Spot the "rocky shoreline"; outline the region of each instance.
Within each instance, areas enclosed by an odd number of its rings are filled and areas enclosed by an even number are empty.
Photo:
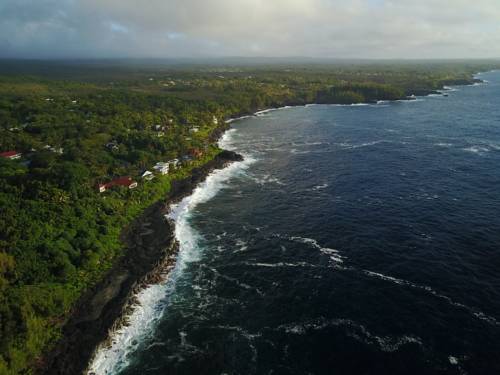
[[[175,264],[178,245],[174,235],[174,223],[166,219],[165,215],[168,211],[170,205],[191,194],[196,187],[200,183],[214,170],[223,168],[232,162],[244,160],[242,156],[234,152],[224,150],[212,160],[200,167],[194,169],[189,177],[178,181],[174,181],[166,200],[158,202],[149,207],[122,232],[121,238],[125,246],[124,254],[100,282],[82,296],[76,305],[73,314],[63,328],[63,336],[57,345],[47,356],[37,372],[41,374],[74,375],[85,371],[97,347],[109,337],[109,333],[126,323],[129,309],[133,306],[135,294],[149,284],[159,282],[166,277]]]

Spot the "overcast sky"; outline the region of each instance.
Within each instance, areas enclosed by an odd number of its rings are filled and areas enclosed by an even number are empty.
[[[176,0],[0,0],[0,57],[34,57],[38,58],[63,57],[153,57],[294,56],[345,58],[445,58],[500,57],[500,0]]]

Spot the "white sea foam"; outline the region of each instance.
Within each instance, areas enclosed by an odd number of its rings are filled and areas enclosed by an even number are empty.
[[[309,331],[318,331],[334,327],[342,327],[346,329],[346,334],[360,342],[373,345],[377,345],[383,352],[394,352],[404,345],[411,344],[423,345],[422,340],[418,337],[411,335],[395,336],[379,336],[372,333],[366,329],[363,325],[348,319],[332,319],[318,318],[318,319],[297,323],[286,324],[278,326],[276,330],[283,331],[290,334],[303,335]]]
[[[397,100],[397,102],[406,103],[412,103],[421,102],[425,100],[422,98],[411,98],[409,99],[403,99]]]
[[[261,267],[273,268],[286,267],[298,267],[315,268],[319,266],[310,263],[304,262],[297,262],[295,263],[285,262],[269,263],[259,262],[245,262],[244,264],[248,266]]]
[[[233,123],[233,122],[245,119],[254,117],[254,115],[244,115],[246,116],[241,116],[236,118],[232,118],[225,121],[228,124]]]
[[[443,147],[450,147],[454,145],[452,143],[448,143],[441,142],[433,144],[436,146]]]
[[[347,149],[354,149],[371,146],[381,143],[385,142],[389,142],[388,141],[382,140],[376,140],[378,141],[364,142],[366,143],[356,144],[352,144],[344,142],[345,143],[340,143],[340,147],[341,146]]]
[[[374,104],[366,103],[353,103],[351,104],[327,104],[328,106],[339,107],[361,107],[370,106],[374,106]]]
[[[284,186],[285,184],[280,180],[276,177],[274,177],[269,174],[264,174],[260,176],[252,175],[247,176],[257,184],[262,186],[268,184],[274,184]]]
[[[288,238],[292,241],[303,243],[308,245],[314,248],[319,250],[322,253],[328,256],[329,256],[330,260],[336,263],[343,263],[343,256],[341,256],[339,251],[335,249],[328,248],[320,246],[318,242],[314,239],[296,236],[295,236]]]
[[[233,140],[234,134],[238,131],[235,129],[228,129],[223,135],[220,139],[218,143],[219,147],[223,149],[230,150],[234,150],[234,138]]]
[[[235,244],[237,247],[237,249],[233,251],[236,253],[239,252],[246,252],[244,251],[248,250],[248,243],[245,241],[241,239],[237,239]]]
[[[261,290],[257,288],[247,284],[237,279],[238,278],[231,277],[221,273],[216,269],[212,267],[209,267],[210,271],[216,275],[216,277],[223,279],[232,283],[243,289],[250,290],[254,291],[261,296],[264,296],[264,294]]]
[[[311,190],[316,191],[325,189],[330,185],[326,183],[323,184],[314,186]]]
[[[136,296],[137,302],[132,313],[129,317],[129,325],[125,326],[111,334],[111,345],[101,345],[98,349],[89,367],[89,374],[93,374],[99,375],[110,374],[124,367],[128,364],[127,353],[134,351],[138,343],[146,334],[156,322],[161,315],[162,307],[160,302],[164,298],[165,294],[166,283],[163,283],[149,286],[143,290]]]
[[[494,150],[496,151],[500,151],[500,144],[496,143],[488,143],[488,147],[489,147]]]
[[[265,109],[267,110],[263,110],[256,112],[255,113],[256,116],[260,116],[270,112],[274,109]]]
[[[297,147],[301,147],[321,145],[328,145],[331,143],[329,142],[318,141],[310,142],[306,141],[304,142],[292,142],[291,145]]]
[[[411,288],[423,290],[432,295],[440,299],[447,301],[451,306],[457,307],[466,311],[473,316],[490,324],[498,326],[500,323],[493,317],[489,316],[482,312],[474,308],[455,301],[449,297],[438,292],[428,286],[416,284],[412,282],[405,280],[389,276],[379,273],[367,270],[362,270],[363,273],[370,277],[378,278],[382,280],[394,283],[400,285],[411,287]]]
[[[294,108],[291,106],[283,106],[281,107],[275,108],[271,108],[263,110],[256,112],[255,113],[256,116],[259,116],[264,115],[270,112],[287,109]]]
[[[172,205],[168,217],[175,221],[175,234],[180,246],[174,269],[169,273],[169,277],[164,281],[158,284],[151,285],[142,290],[135,296],[137,301],[128,317],[128,324],[111,334],[110,345],[102,344],[97,350],[89,367],[89,374],[94,373],[99,375],[110,374],[128,365],[128,354],[134,351],[139,343],[147,337],[168,306],[168,297],[174,289],[177,281],[188,264],[199,259],[200,251],[198,243],[200,236],[190,224],[191,215],[196,206],[209,200],[225,187],[228,180],[244,172],[255,160],[249,154],[243,161],[233,163],[226,168],[214,171],[194,191],[192,195],[185,198],[179,203]],[[229,130],[220,141],[221,146],[230,149],[232,145],[232,137],[235,131]]]
[[[465,151],[481,155],[485,153],[491,151],[487,147],[478,145],[476,145],[462,149]]]
[[[259,332],[255,333],[251,333],[245,330],[244,328],[238,326],[218,325],[220,326],[216,326],[216,328],[235,332],[247,340],[248,340],[248,344],[252,354],[251,362],[256,363],[257,361],[258,353],[257,349],[254,344],[254,341],[263,335]]]

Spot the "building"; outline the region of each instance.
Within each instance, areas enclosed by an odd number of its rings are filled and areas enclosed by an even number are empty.
[[[98,187],[99,192],[102,193],[113,187],[117,186],[121,186],[126,187],[129,189],[133,189],[137,187],[138,183],[135,181],[129,176],[125,176],[117,178],[116,178],[109,182],[104,184],[99,184]]]
[[[140,176],[144,179],[148,181],[152,180],[155,176],[154,175],[151,171],[146,171]]]
[[[22,155],[21,153],[11,150],[13,151],[8,151],[0,153],[0,157],[12,160],[20,159]]]
[[[169,173],[169,163],[159,162],[153,167],[154,170],[162,175],[165,175]]]
[[[180,162],[179,159],[175,159],[171,160],[167,163],[173,166],[173,168],[177,168],[178,167]]]

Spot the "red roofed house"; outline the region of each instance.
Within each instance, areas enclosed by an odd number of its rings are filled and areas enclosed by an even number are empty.
[[[103,184],[99,184],[98,187],[99,192],[102,193],[106,191],[110,188],[116,186],[122,186],[127,187],[130,189],[136,188],[138,185],[138,183],[128,176],[123,176],[125,177],[120,177],[113,180],[107,183]]]
[[[23,154],[16,152],[18,151],[8,151],[0,153],[0,157],[9,159],[13,160],[21,158],[21,155]]]

